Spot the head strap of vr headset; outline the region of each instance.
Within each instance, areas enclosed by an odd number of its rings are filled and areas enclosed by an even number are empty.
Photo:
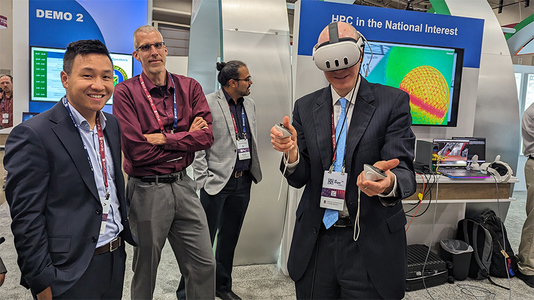
[[[335,43],[339,42],[338,23],[339,22],[333,22],[328,25],[329,35],[329,43]]]
[[[329,40],[315,46],[314,48],[317,49],[323,46],[340,42],[347,41],[351,41],[357,44],[358,42],[355,38],[349,37],[339,38],[338,26],[338,22],[333,22],[328,25],[329,36]]]

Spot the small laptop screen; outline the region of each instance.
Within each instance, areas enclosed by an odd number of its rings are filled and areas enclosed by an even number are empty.
[[[487,160],[485,160],[486,150],[486,138],[472,137],[454,137],[451,139],[456,140],[469,140],[468,149],[468,156],[467,163],[472,162],[472,158],[475,154],[479,156],[477,162],[479,163],[483,163]]]
[[[40,113],[24,112],[22,114],[22,120],[23,122]]]
[[[463,167],[467,166],[469,140],[438,139],[433,139],[433,156],[432,161],[433,165],[445,166],[458,167]]]

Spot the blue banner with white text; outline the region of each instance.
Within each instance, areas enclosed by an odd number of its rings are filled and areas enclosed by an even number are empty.
[[[343,21],[351,24],[365,36],[367,40],[376,41],[455,48],[461,48],[465,50],[463,63],[463,67],[479,68],[484,24],[484,20],[471,18],[433,14],[420,12],[375,7],[343,4],[319,1],[303,1],[301,5],[298,55],[311,55],[313,46],[317,43],[318,35],[327,24],[334,21]]]

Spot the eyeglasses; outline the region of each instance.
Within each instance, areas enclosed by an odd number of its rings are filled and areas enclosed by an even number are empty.
[[[252,79],[252,77],[250,76],[244,79],[233,79],[237,81],[241,81],[250,82]]]
[[[157,43],[142,45],[135,49],[135,51],[141,50],[141,51],[145,52],[150,50],[153,45],[154,47],[154,48],[158,50],[165,46],[165,42],[157,42]]]

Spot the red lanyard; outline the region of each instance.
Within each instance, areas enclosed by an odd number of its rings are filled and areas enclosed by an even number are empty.
[[[149,102],[152,110],[155,116],[160,127],[160,129],[162,133],[165,132],[164,129],[162,121],[152,98],[150,94],[147,89],[141,74],[140,76],[139,74],[139,79],[142,87],[144,91],[145,95]]]
[[[243,106],[241,111],[242,119],[242,127],[244,138],[245,140],[246,138],[246,125],[244,108]],[[239,133],[236,124],[236,122],[231,110],[230,103],[228,103],[229,108],[233,123],[236,136],[236,137],[239,141]],[[236,110],[236,115],[237,113],[237,105],[235,106]]]
[[[109,199],[109,193],[107,177],[106,161],[105,156],[105,147],[103,131],[100,121],[100,112],[97,112],[96,119],[96,125],[98,137],[100,153],[101,162],[102,166],[104,181],[104,183],[106,191],[106,200]]]
[[[238,129],[237,128],[234,116],[233,115],[231,112],[230,110],[230,113],[232,118],[234,129],[236,136],[237,139],[239,139]]]
[[[12,99],[12,96],[9,98],[8,99],[5,93],[3,93],[3,96],[1,101],[2,105],[2,112],[5,112],[5,106],[7,105],[5,105],[7,101],[8,100]]]

